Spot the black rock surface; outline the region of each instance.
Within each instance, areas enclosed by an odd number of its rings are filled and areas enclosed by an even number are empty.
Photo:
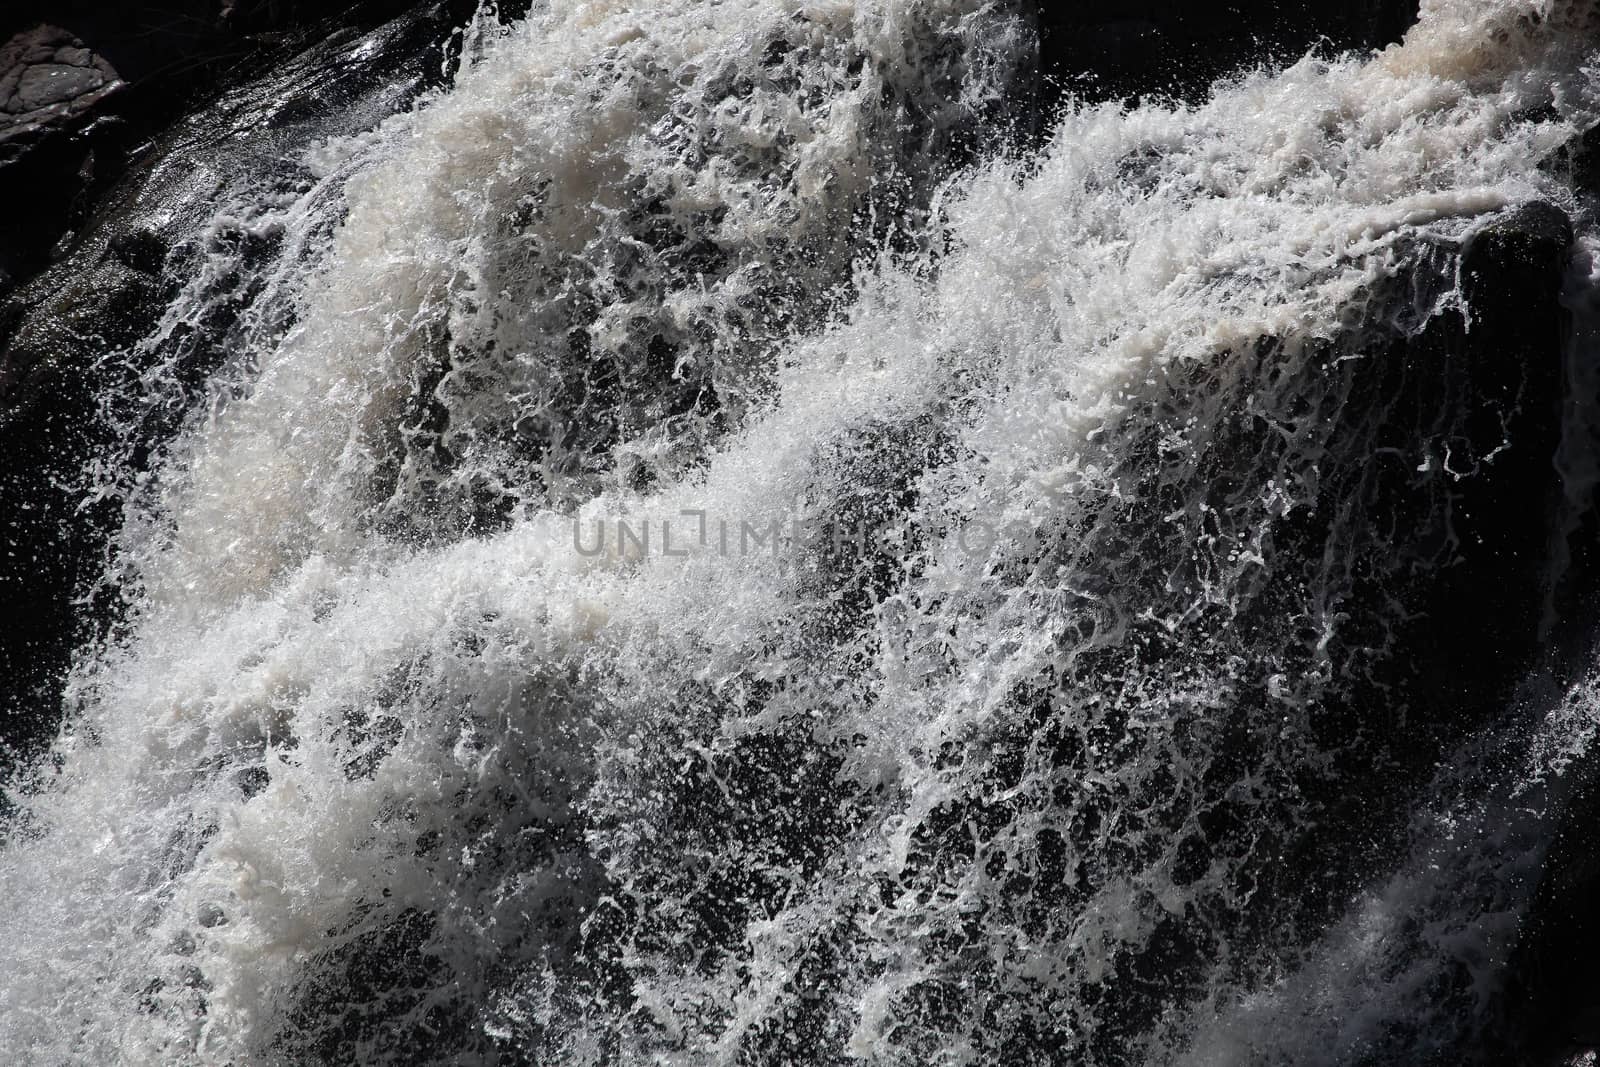
[[[1183,0],[1139,0],[1113,5],[1068,4],[1037,0],[1043,73],[1057,88],[1094,100],[1151,94],[1192,98],[1216,80],[1241,68],[1296,59],[1315,48],[1331,51],[1379,48],[1397,42],[1416,20],[1418,0],[1353,0],[1335,5],[1311,0],[1246,0],[1190,2]]]

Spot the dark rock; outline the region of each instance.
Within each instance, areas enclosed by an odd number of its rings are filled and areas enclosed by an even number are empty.
[[[1403,781],[1424,788],[1437,764],[1467,740],[1505,720],[1523,680],[1535,671],[1560,677],[1574,666],[1552,652],[1562,641],[1541,626],[1549,594],[1552,522],[1563,494],[1554,460],[1561,443],[1569,314],[1560,299],[1573,241],[1573,224],[1561,210],[1542,202],[1510,212],[1478,232],[1462,252],[1461,279],[1471,321],[1454,315],[1422,338],[1418,371],[1436,410],[1467,412],[1455,444],[1466,460],[1452,460],[1452,469],[1470,471],[1453,494],[1451,522],[1460,539],[1454,562],[1418,578],[1427,585],[1418,616],[1400,631],[1396,665],[1405,668],[1385,680],[1409,712],[1393,721],[1390,745],[1403,752],[1374,798],[1352,798],[1346,810],[1352,826],[1365,826],[1386,806],[1407,812],[1393,803]],[[1463,968],[1455,984],[1437,991],[1460,1021],[1459,1045],[1436,1061],[1465,1064],[1536,1063],[1522,1042],[1529,1027],[1551,1037],[1548,1022],[1565,1009],[1542,992],[1536,1005],[1520,1000],[1501,1015],[1485,1009]],[[1414,1020],[1400,1020],[1371,1062],[1411,1062],[1416,1046],[1404,1029]],[[1516,962],[1504,976],[1516,987],[1526,966]],[[1389,706],[1381,686],[1368,709]],[[1462,911],[1494,903],[1461,900]],[[1492,894],[1502,886],[1462,887]]]
[[[1592,963],[1600,954],[1600,759],[1592,752],[1574,763],[1566,781],[1553,774],[1548,784],[1551,823],[1554,829],[1496,1009],[1500,1016],[1494,1043],[1478,1062],[1514,1062],[1532,1065],[1566,1063],[1576,1054],[1600,1047],[1600,981]],[[1525,653],[1532,641],[1540,644],[1546,668],[1560,687],[1579,682],[1589,670],[1595,633],[1589,621],[1600,598],[1600,565],[1592,545],[1598,519],[1594,513],[1583,516],[1563,582],[1552,593],[1553,614],[1542,626],[1507,583],[1528,581],[1527,569],[1503,566],[1488,574],[1477,590],[1457,581],[1454,598],[1442,610],[1473,614],[1489,623],[1486,633],[1465,647],[1464,656],[1496,657],[1502,648]],[[1521,227],[1488,230],[1480,240],[1478,282],[1520,294],[1531,266],[1544,264],[1561,222],[1549,208],[1524,215]],[[1580,379],[1563,383],[1569,418],[1582,416],[1579,407],[1600,404],[1600,397],[1582,394]],[[1544,547],[1526,538],[1490,546],[1507,557],[1530,557],[1549,550],[1548,534]],[[1536,505],[1531,495],[1512,486],[1504,498],[1484,503],[1506,513]],[[1524,324],[1513,320],[1502,325],[1487,323],[1493,344],[1514,345]],[[1582,179],[1593,147],[1592,134],[1573,150],[1567,163],[1576,163],[1575,178]],[[1453,663],[1466,687],[1482,680],[1488,668]],[[1505,618],[1493,610],[1507,603],[1521,605]],[[1549,477],[1545,471],[1528,470],[1525,478]],[[1506,359],[1516,359],[1516,348],[1506,348]]]
[[[166,242],[161,235],[150,229],[139,228],[120,233],[112,238],[109,245],[111,251],[120,263],[133,270],[149,275],[159,275],[166,258],[168,250]]]
[[[475,6],[470,0],[344,0],[331,4],[293,3],[274,0],[139,0],[115,6],[80,0],[25,0],[0,7],[0,39],[11,38],[0,56],[0,202],[7,214],[0,226],[0,269],[24,281],[61,256],[63,236],[79,233],[94,204],[133,162],[132,155],[187,113],[236,86],[277,69],[293,57],[340,34],[370,29],[408,11],[436,13],[444,34],[470,16]]]
[[[99,376],[85,370],[110,348],[131,342],[158,309],[157,290],[151,279],[107,257],[39,305],[31,302],[37,288],[7,302],[8,314],[0,314],[0,343],[5,354],[0,366],[0,435],[7,461],[0,473],[0,595],[8,609],[0,626],[0,738],[24,751],[53,733],[57,713],[53,700],[79,631],[70,591],[77,587],[85,561],[99,548],[104,514],[81,510],[71,495],[57,487],[75,483],[81,463],[96,440],[94,417]],[[0,751],[0,770],[11,761]]]
[[[41,136],[51,127],[61,126],[93,111],[101,102],[124,85],[119,75],[107,61],[91,52],[70,32],[48,24],[17,35],[0,48],[0,145],[21,139]]]
[[[1557,1066],[1600,1046],[1600,978],[1593,967],[1600,949],[1600,761],[1592,752],[1576,760],[1564,779],[1552,772],[1547,799],[1553,831],[1497,1004],[1495,1030],[1471,1062]],[[1450,628],[1440,634],[1440,643],[1462,641],[1462,650],[1439,664],[1438,678],[1452,678],[1459,691],[1468,691],[1498,673],[1504,675],[1538,646],[1544,666],[1559,687],[1579,682],[1588,672],[1595,634],[1589,621],[1600,598],[1600,573],[1587,542],[1596,529],[1596,515],[1585,516],[1571,564],[1554,596],[1553,632],[1543,633],[1529,596],[1538,589],[1525,562],[1549,552],[1548,530],[1542,545],[1531,535],[1515,535],[1514,512],[1539,506],[1531,484],[1549,480],[1548,471],[1529,467],[1498,497],[1478,504],[1501,514],[1499,520],[1478,518],[1498,539],[1486,547],[1499,558],[1475,583],[1460,579],[1446,584],[1440,606],[1441,617],[1483,620],[1483,626]],[[1522,214],[1515,225],[1486,230],[1476,248],[1474,282],[1522,299],[1531,290],[1533,271],[1546,272],[1564,224],[1559,212],[1543,207]],[[1502,346],[1507,362],[1521,358],[1516,346],[1529,323],[1511,316],[1505,322],[1485,322],[1489,345]],[[1600,397],[1578,394],[1579,381],[1564,382],[1567,405],[1596,405]],[[1508,651],[1519,657],[1497,672],[1490,663]]]
[[[1575,770],[1580,779],[1553,840],[1510,972],[1511,978],[1507,1000],[1508,1044],[1517,1062],[1534,1065],[1566,1063],[1577,1054],[1600,1047],[1600,977],[1596,976],[1594,962],[1600,952],[1600,831],[1600,768],[1592,756]]]
[[[1465,443],[1479,457],[1492,453],[1503,439],[1509,446],[1479,468],[1476,491],[1464,491],[1454,505],[1457,522],[1475,538],[1462,552],[1475,562],[1472,568],[1450,568],[1438,577],[1419,636],[1424,687],[1456,707],[1481,707],[1481,715],[1496,715],[1543,646],[1540,630],[1550,538],[1549,523],[1562,493],[1553,461],[1560,444],[1565,338],[1569,317],[1560,300],[1573,238],[1573,225],[1562,211],[1547,203],[1534,203],[1509,213],[1479,232],[1463,250],[1461,279],[1472,321],[1461,323],[1437,358],[1440,391],[1470,375],[1455,403],[1474,405]]]
[[[1343,620],[1330,651],[1345,681],[1312,720],[1315,747],[1333,769],[1317,788],[1318,811],[1255,877],[1273,940],[1289,925],[1315,931],[1339,922],[1375,871],[1394,870],[1410,851],[1409,822],[1442,761],[1503,717],[1519,685],[1547,656],[1539,624],[1546,601],[1551,521],[1562,491],[1553,460],[1560,445],[1568,314],[1561,297],[1573,236],[1571,220],[1551,204],[1533,203],[1496,217],[1462,248],[1424,249],[1418,269],[1396,278],[1378,307],[1426,307],[1459,279],[1467,310],[1433,315],[1418,331],[1373,348],[1352,364],[1349,392],[1334,412],[1333,441],[1360,442],[1358,461],[1322,464],[1320,501],[1277,546],[1277,556],[1291,575],[1294,560],[1340,559],[1355,566],[1353,596],[1338,606]],[[1473,1026],[1481,1009],[1469,981],[1439,987],[1440,1017],[1460,1019],[1459,1044],[1427,1062],[1472,1063],[1529,1062],[1489,1057]],[[1416,1031],[1440,1020],[1396,1018],[1361,1063],[1412,1063],[1440,1034]],[[1351,558],[1335,523],[1346,505],[1366,509],[1369,528],[1389,535]],[[1271,625],[1273,599],[1257,608],[1266,617],[1242,616],[1239,626]],[[1426,441],[1432,454],[1420,470],[1415,448]],[[1374,552],[1389,557],[1374,568],[1366,562]]]
[[[6,341],[4,362],[0,364],[0,393],[8,402],[0,415],[0,434],[22,420],[47,421],[73,378],[106,352],[135,343],[158,311],[156,287],[146,273],[129,268],[112,255],[55,292],[47,302],[28,309]]]
[[[94,91],[106,85],[109,79],[99,71],[91,68],[55,63],[40,63],[24,67],[16,84],[13,97],[5,102],[8,113],[23,113],[56,105],[74,105]]]
[[[1033,2],[1041,35],[1041,72],[1060,89],[1094,101],[1150,94],[1190,97],[1200,94],[1216,79],[1243,67],[1300,56],[1317,47],[1335,50],[1378,48],[1398,41],[1417,18],[1418,0],[1361,0],[1335,5],[1303,0],[1272,2],[1265,0],[1140,0],[1109,6]]]

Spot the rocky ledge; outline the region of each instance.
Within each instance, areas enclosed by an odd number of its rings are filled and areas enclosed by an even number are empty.
[[[84,115],[125,84],[111,64],[85,46],[84,42],[62,28],[43,24],[14,37],[0,49],[0,147],[41,131],[47,126]]]

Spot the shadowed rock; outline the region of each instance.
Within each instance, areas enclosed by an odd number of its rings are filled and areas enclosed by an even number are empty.
[[[1336,49],[1373,49],[1397,42],[1417,18],[1417,0],[1361,0],[1335,5],[1301,0],[1279,3],[1256,0],[1185,2],[1181,0],[1139,0],[1111,6],[1047,3],[1037,4],[1042,43],[1041,72],[1059,88],[1094,100],[1151,94],[1190,97],[1203,92],[1214,80],[1245,66],[1297,57],[1318,46]]]
[[[95,54],[67,31],[51,26],[41,26],[13,38],[0,49],[0,143],[35,133],[45,125],[83,115],[123,85],[119,76],[107,61]]]

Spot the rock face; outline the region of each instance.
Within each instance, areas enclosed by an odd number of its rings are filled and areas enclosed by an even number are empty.
[[[0,308],[0,330],[6,358],[0,365],[0,435],[6,460],[0,470],[0,556],[0,598],[8,608],[0,632],[0,740],[24,750],[48,738],[57,718],[51,703],[77,636],[72,593],[85,575],[86,561],[103,548],[103,525],[113,517],[102,510],[80,511],[69,494],[55,488],[75,481],[79,467],[99,439],[94,422],[96,390],[108,383],[87,369],[106,348],[131,343],[159,308],[158,279],[126,267],[106,254],[40,304],[30,306],[13,299]],[[9,753],[0,745],[0,771],[7,767]]]
[[[264,75],[315,45],[351,28],[376,26],[405,12],[443,11],[450,26],[460,25],[476,6],[468,0],[346,0],[330,4],[293,3],[279,0],[141,0],[111,6],[82,0],[21,0],[0,8],[0,108],[0,295],[63,257],[118,177],[134,164],[140,146],[158,139],[172,124],[227,89]]]
[[[71,228],[72,203],[90,182],[95,166],[95,144],[110,147],[113,124],[87,137],[84,133],[127,86],[113,66],[66,29],[42,24],[13,37],[0,48],[0,201],[6,205],[5,239],[0,241],[0,294],[8,287],[5,279],[32,273],[63,232]]]
[[[123,84],[114,68],[69,32],[47,24],[18,35],[0,48],[0,143],[33,133],[46,124],[76,117],[86,113]]]
[[[1059,87],[1096,100],[1151,93],[1188,97],[1203,91],[1212,81],[1242,66],[1275,58],[1294,58],[1319,45],[1336,49],[1377,48],[1397,41],[1416,20],[1418,0],[1355,0],[1339,4],[1318,3],[1313,0],[1249,0],[1189,2],[1182,0],[1139,0],[1108,6],[1041,2],[1037,6],[1042,42],[1041,64],[1044,75]]]

